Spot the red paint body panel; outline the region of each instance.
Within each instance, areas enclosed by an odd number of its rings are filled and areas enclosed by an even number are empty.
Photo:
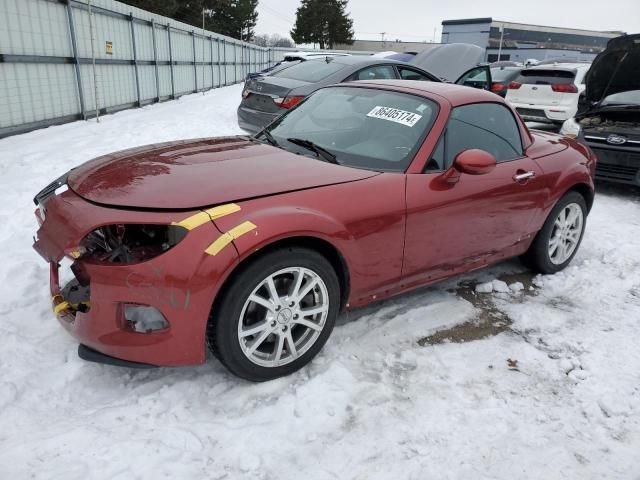
[[[555,203],[566,191],[579,185],[593,192],[594,156],[586,147],[555,135],[539,132],[530,134],[516,114],[526,152],[522,158],[500,163],[483,175],[422,172],[455,106],[479,102],[503,103],[502,99],[490,93],[469,88],[425,82],[357,82],[354,88],[381,88],[425,96],[439,104],[438,118],[405,173],[380,173],[334,165],[290,153],[240,137],[176,142],[126,151],[89,162],[73,171],[68,181],[72,190],[49,199],[34,248],[52,265],[52,293],[58,292],[56,263],[88,233],[101,225],[124,223],[171,224],[199,212],[200,208],[231,202],[237,203],[241,209],[192,229],[180,243],[154,259],[135,264],[102,264],[80,259],[91,281],[91,309],[60,323],[82,343],[116,358],[158,365],[188,365],[205,361],[205,331],[212,305],[221,287],[241,262],[278,241],[312,237],[333,247],[345,262],[349,284],[347,305],[352,308],[524,253]],[[170,329],[151,333],[135,333],[122,328],[122,302],[150,305],[159,309],[169,321]],[[203,251],[224,233],[248,220],[257,227],[234,240],[214,256]],[[535,177],[517,182],[515,174],[534,171]]]
[[[320,162],[273,147],[249,140],[246,136],[214,139],[200,139],[138,148],[98,158],[73,170],[68,179],[69,187],[81,196],[95,203],[115,206],[163,209],[191,209],[233,201],[361,179],[373,176],[377,173]]]
[[[256,230],[234,241],[242,261],[259,249],[279,240],[296,237],[314,237],[326,241],[335,247],[342,256],[348,268],[350,280],[350,292],[348,303],[352,306],[363,304],[374,295],[383,296],[400,282],[403,255],[405,204],[405,174],[386,173],[366,180],[291,193],[282,196],[267,197],[240,203],[242,210],[238,213],[217,219],[215,223],[221,231],[227,231],[247,219],[257,225]]]

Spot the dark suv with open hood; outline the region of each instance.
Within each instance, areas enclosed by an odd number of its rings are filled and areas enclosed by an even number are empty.
[[[576,137],[591,148],[598,158],[596,173],[597,179],[640,186],[640,34],[620,36],[609,41],[606,49],[596,57],[586,77],[586,89],[575,118],[567,121],[561,132],[568,136]]]

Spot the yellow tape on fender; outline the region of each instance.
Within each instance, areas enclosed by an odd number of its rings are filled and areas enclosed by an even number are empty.
[[[215,207],[193,215],[179,222],[172,222],[172,225],[179,226],[187,229],[188,230],[192,230],[208,222],[236,212],[241,210],[240,206],[232,203]]]
[[[235,239],[257,228],[257,226],[250,221],[246,221],[223,234],[210,245],[204,252],[210,255],[215,256],[224,248]]]

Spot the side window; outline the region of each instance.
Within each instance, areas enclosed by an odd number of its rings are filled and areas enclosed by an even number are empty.
[[[513,115],[505,106],[494,103],[481,103],[457,107],[452,111],[447,128],[445,151],[445,168],[450,167],[457,155],[464,150],[476,148],[484,150],[494,155],[498,163],[511,160],[522,156],[522,144],[519,130]]]
[[[395,79],[396,77],[393,67],[386,65],[379,65],[366,68],[355,73],[349,80],[365,80],[388,79]]]
[[[398,69],[401,79],[406,80],[431,81],[430,79],[424,75],[419,72],[412,69],[407,68],[403,67],[398,67]]]

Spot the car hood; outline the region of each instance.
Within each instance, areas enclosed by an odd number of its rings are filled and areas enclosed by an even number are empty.
[[[476,45],[461,43],[452,43],[430,48],[418,54],[409,62],[448,82],[455,82],[462,74],[481,63],[484,59],[485,51],[484,49]]]
[[[586,88],[585,92],[587,100],[590,105],[596,105],[609,95],[634,90],[640,90],[640,76],[638,72],[640,68],[640,34],[622,36],[612,39],[608,43],[606,49],[595,58],[585,78]]]
[[[316,159],[294,154],[272,146],[260,143],[243,136],[193,140],[151,145],[119,152],[92,160],[72,170],[69,174],[67,182],[70,189],[87,200],[107,206],[176,210],[181,209],[192,209],[251,198],[359,180],[374,176],[379,173],[326,163]]]

